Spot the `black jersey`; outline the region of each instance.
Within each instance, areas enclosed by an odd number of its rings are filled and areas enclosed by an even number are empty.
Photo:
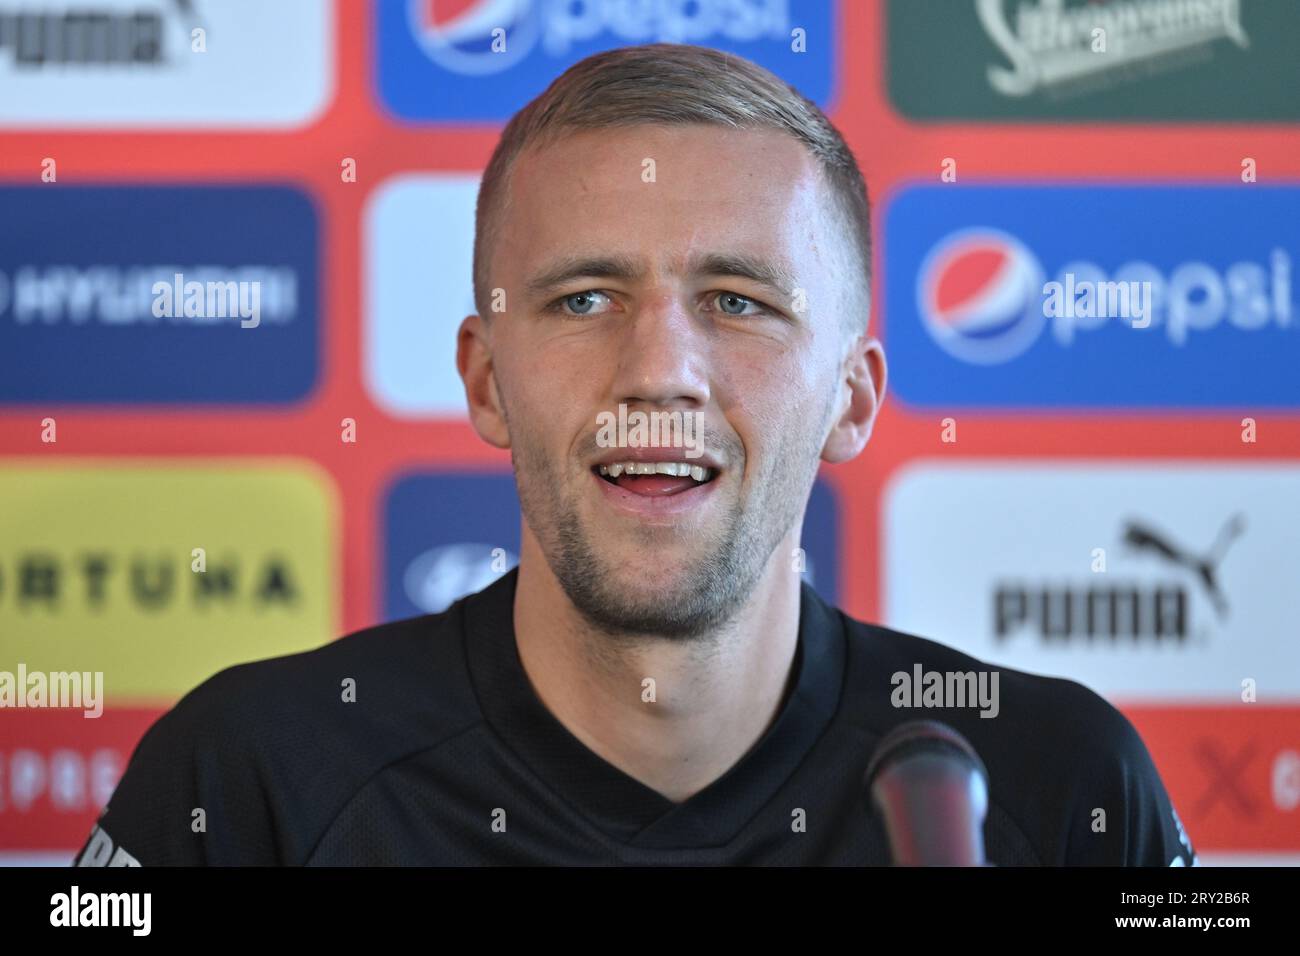
[[[757,743],[720,778],[677,804],[607,762],[570,734],[536,697],[518,657],[512,620],[517,570],[439,613],[370,628],[309,652],[230,667],[204,682],[158,720],[140,741],[113,796],[76,860],[79,865],[246,864],[331,865],[365,864],[888,865],[887,835],[862,786],[864,770],[879,739],[895,725],[920,718],[942,720],[968,737],[988,769],[990,801],[984,832],[987,857],[995,865],[1193,865],[1197,859],[1143,742],[1129,721],[1104,699],[1078,683],[992,667],[942,644],[851,619],[803,584],[793,682],[778,715]],[[996,717],[972,706],[917,709],[894,674],[998,670]]]

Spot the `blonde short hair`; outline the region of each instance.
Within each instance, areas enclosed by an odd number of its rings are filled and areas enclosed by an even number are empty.
[[[494,242],[513,162],[527,147],[545,145],[568,131],[653,124],[666,125],[706,124],[745,129],[775,129],[789,134],[805,145],[819,163],[843,228],[858,254],[864,291],[862,315],[857,317],[860,331],[865,329],[870,300],[871,236],[869,199],[864,178],[844,138],[817,106],[777,76],[746,59],[709,48],[682,44],[657,43],[617,48],[596,54],[574,64],[508,122],[487,166],[478,194],[473,262],[474,297],[480,315],[488,316],[488,253]]]

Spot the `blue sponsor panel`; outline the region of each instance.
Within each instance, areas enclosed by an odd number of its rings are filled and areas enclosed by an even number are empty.
[[[555,0],[376,0],[376,81],[381,103],[398,118],[413,121],[503,121],[537,95],[568,67],[593,53],[616,47],[656,42],[691,43],[739,54],[774,72],[826,110],[834,88],[836,37],[831,0]]]
[[[887,206],[885,225],[886,296],[883,317],[891,386],[906,403],[925,407],[1050,408],[1290,408],[1300,405],[1300,316],[1292,271],[1300,250],[1300,188],[1289,186],[995,186],[917,185],[902,189]]]
[[[801,537],[801,546],[805,552],[806,567],[803,576],[818,592],[822,598],[833,604],[838,604],[840,599],[840,532],[842,518],[836,496],[830,485],[819,479],[814,483],[805,513]]]
[[[513,472],[467,473],[414,473],[401,476],[391,485],[383,505],[384,549],[384,617],[389,620],[440,612],[462,596],[482,589],[518,563],[521,517]]]
[[[312,201],[298,189],[282,186],[83,186],[78,185],[0,186],[0,208],[6,226],[0,234],[0,403],[65,402],[149,404],[235,404],[291,403],[307,396],[317,380],[319,362],[318,221]]]
[[[400,477],[391,485],[383,505],[384,549],[384,617],[389,620],[440,612],[462,596],[482,589],[517,564],[520,542],[520,512],[513,473],[440,473],[417,472]],[[802,543],[806,553],[804,575],[827,601],[838,602],[840,513],[833,490],[820,480],[815,483],[805,515]]]

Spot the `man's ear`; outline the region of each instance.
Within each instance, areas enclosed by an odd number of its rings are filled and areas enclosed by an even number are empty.
[[[884,399],[886,387],[886,364],[882,344],[869,334],[863,333],[857,337],[845,358],[836,418],[822,450],[822,459],[829,463],[838,463],[850,460],[860,453],[869,440],[874,422]]]
[[[471,423],[482,439],[497,448],[510,448],[509,431],[497,387],[486,323],[478,314],[466,316],[458,330],[456,364],[465,388]]]

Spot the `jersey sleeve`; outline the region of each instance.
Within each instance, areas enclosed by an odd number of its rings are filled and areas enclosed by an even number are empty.
[[[1114,767],[1116,793],[1122,794],[1125,829],[1124,851],[1121,865],[1132,866],[1200,866],[1199,859],[1147,748],[1139,733],[1129,720],[1117,712],[1121,726]]]
[[[238,711],[238,683],[225,671],[194,690],[152,725],[137,745],[115,790],[75,860],[73,866],[238,865],[267,865],[277,863],[274,836],[254,757],[240,741],[246,739]]]
[[[1051,800],[1065,811],[1057,817],[1066,834],[1058,845],[1064,852],[1047,851],[1043,858],[1049,865],[1170,867],[1200,865],[1192,841],[1184,828],[1145,742],[1131,721],[1109,701],[1080,684],[1066,681],[1056,684],[1056,715],[1067,715],[1068,726],[1050,747],[1062,786]]]

